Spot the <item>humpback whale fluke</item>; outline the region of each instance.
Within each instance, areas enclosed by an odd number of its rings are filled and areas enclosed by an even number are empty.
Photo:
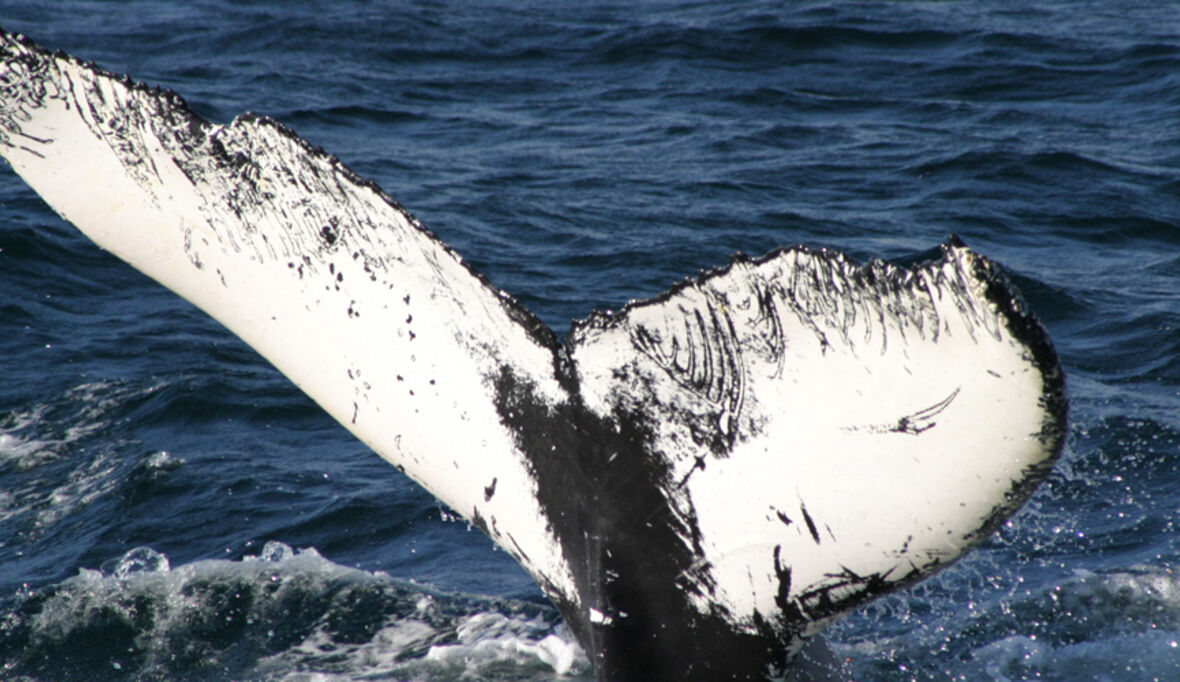
[[[655,297],[575,322],[563,343],[522,305],[495,287],[373,184],[270,118],[247,113],[222,126],[195,115],[177,94],[136,84],[15,35],[0,37],[0,154],[55,210],[103,247],[208,312],[262,354],[361,440],[495,540],[527,569],[570,624],[603,680],[762,679],[782,674],[807,640],[838,615],[944,568],[985,537],[1032,493],[1061,451],[1066,413],[1063,373],[1044,330],[997,267],[953,237],[942,246],[940,259],[907,269],[876,261],[861,266],[833,252],[787,247],[760,258],[739,257]]]

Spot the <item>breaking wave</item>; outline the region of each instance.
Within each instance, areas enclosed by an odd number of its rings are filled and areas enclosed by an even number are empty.
[[[384,678],[412,680],[510,679],[514,680],[589,679],[590,664],[552,607],[532,602],[443,593],[381,574],[336,565],[312,549],[297,550],[271,541],[257,554],[239,561],[203,560],[173,568],[165,554],[139,547],[97,569],[83,569],[75,576],[47,588],[22,590],[0,612],[0,662],[9,680],[200,679],[318,680]]]

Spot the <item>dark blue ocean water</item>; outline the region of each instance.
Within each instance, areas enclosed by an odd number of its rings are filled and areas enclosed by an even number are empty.
[[[1169,2],[961,2],[643,3],[229,2],[4,0],[0,25],[139,80],[174,88],[202,115],[221,123],[248,109],[277,118],[381,186],[485,273],[562,334],[571,318],[654,294],[739,250],[753,254],[796,243],[905,262],[953,234],[1005,265],[1049,329],[1068,371],[1073,423],[1063,462],[1026,507],[975,553],[927,583],[869,606],[829,630],[829,640],[863,680],[1163,680],[1180,678],[1180,201],[1180,5]],[[509,557],[364,448],[244,345],[202,314],[87,242],[4,167],[0,182],[0,676],[13,679],[553,679],[559,671],[585,676],[589,669],[540,593]]]

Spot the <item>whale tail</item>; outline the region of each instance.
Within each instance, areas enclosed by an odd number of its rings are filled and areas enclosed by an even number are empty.
[[[524,566],[563,613],[604,679],[759,679],[782,672],[807,639],[840,614],[947,567],[1018,508],[1047,473],[1062,448],[1066,411],[1063,374],[1043,329],[996,266],[951,237],[938,259],[907,269],[876,261],[861,266],[837,253],[790,247],[756,259],[741,257],[655,297],[576,322],[563,342],[510,296],[494,287],[378,188],[273,120],[248,113],[223,126],[200,119],[175,93],[149,88],[7,34],[0,41],[0,154],[55,210],[102,246],[203,309],[256,349],[362,441],[485,532]]]

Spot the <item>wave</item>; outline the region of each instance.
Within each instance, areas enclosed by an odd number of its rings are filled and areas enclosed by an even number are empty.
[[[23,590],[0,611],[0,663],[12,679],[251,679],[284,680],[383,678],[414,680],[502,679],[506,680],[579,679],[589,675],[589,663],[552,607],[531,602],[441,593],[419,585],[332,563],[313,549],[295,550],[276,541],[240,561],[202,560],[172,568],[166,555],[140,547],[96,570],[82,569],[76,576],[39,590]]]
[[[51,402],[36,404],[0,415],[0,471],[7,483],[0,508],[0,519],[6,531],[0,538],[0,548],[7,544],[4,540],[10,533],[27,542],[52,527],[57,520],[69,516],[118,486],[120,464],[109,455],[118,441],[107,429],[127,400],[132,400],[142,393],[151,393],[155,387],[150,385],[141,391],[112,381],[82,383]],[[85,458],[75,458],[70,455],[87,444],[98,446]],[[105,448],[94,441],[106,441]]]
[[[998,587],[1000,581],[983,561],[966,567],[966,572],[979,572],[964,592],[961,579],[954,607],[932,613],[921,602],[898,598],[888,600],[832,629],[834,652],[859,663],[858,677],[877,680],[989,680],[1172,679],[1180,662],[1180,576],[1167,569],[1147,566],[1113,569],[1101,573],[1077,570],[1032,588],[1019,582],[988,593],[987,586]],[[869,635],[859,636],[867,621],[876,625]],[[937,579],[930,589],[940,590]],[[1129,651],[1141,653],[1128,658]]]

